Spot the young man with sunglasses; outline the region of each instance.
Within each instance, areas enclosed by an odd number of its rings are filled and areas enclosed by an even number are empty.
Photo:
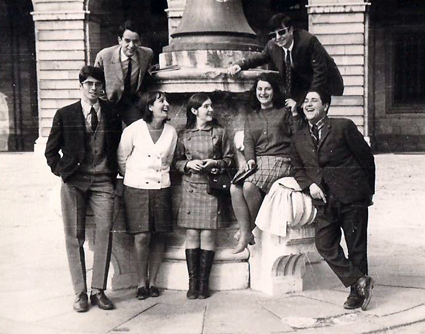
[[[291,107],[295,104],[300,107],[307,92],[311,89],[324,89],[331,95],[342,95],[344,89],[342,77],[334,61],[329,55],[323,46],[315,36],[304,30],[298,29],[294,29],[291,18],[285,14],[280,13],[273,16],[268,23],[270,40],[262,52],[248,57],[228,68],[227,72],[231,75],[234,75],[240,71],[266,64],[270,64],[272,69],[278,70],[285,85],[286,91],[286,106]]]
[[[113,219],[114,186],[118,170],[118,166],[116,154],[121,134],[122,125],[117,113],[112,108],[110,103],[100,100],[105,80],[104,73],[102,69],[91,66],[84,66],[79,73],[81,100],[58,110],[54,117],[52,127],[47,141],[45,154],[48,164],[54,174],[62,178],[61,194],[61,203],[67,255],[74,290],[76,297],[73,305],[75,312],[85,312],[89,309],[87,292],[85,256],[84,251],[86,210],[89,205],[92,209],[95,226],[95,241],[90,300],[92,305],[97,305],[100,309],[107,310],[113,309],[114,305],[104,292],[106,285],[111,253],[111,231]]]

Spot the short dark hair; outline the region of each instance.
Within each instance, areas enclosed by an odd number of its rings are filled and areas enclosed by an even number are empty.
[[[105,83],[105,78],[104,71],[100,68],[92,66],[86,65],[81,68],[81,69],[79,73],[79,82],[82,83],[89,77],[93,77],[93,78],[102,82]]]
[[[186,112],[187,119],[185,128],[188,129],[192,129],[195,127],[196,123],[196,115],[191,112],[192,108],[197,109],[202,106],[202,105],[206,100],[211,99],[209,95],[205,93],[196,93],[191,96],[188,101],[186,109],[187,109],[187,114]],[[213,118],[212,123],[212,124],[219,125],[217,119]]]
[[[118,31],[118,37],[122,38],[125,31],[128,30],[137,33],[139,36],[140,38],[140,30],[139,26],[132,21],[130,20],[128,20],[123,23],[123,24],[119,26]]]
[[[331,96],[325,89],[319,88],[313,88],[308,91],[306,95],[310,92],[314,92],[318,94],[322,102],[322,104],[328,104],[330,107],[331,101]]]
[[[259,81],[263,81],[268,82],[271,86],[273,90],[273,100],[272,98],[273,107],[278,108],[278,109],[283,107],[285,98],[282,93],[281,89],[282,83],[278,74],[270,72],[263,72],[257,77],[251,89],[251,99],[252,103],[251,106],[253,110],[259,110],[261,107],[261,105],[257,98],[256,92],[258,83]]]
[[[293,22],[291,18],[287,15],[283,13],[278,13],[271,17],[267,24],[269,31],[274,31],[282,28],[283,26],[289,28],[293,27]]]
[[[142,95],[137,104],[137,109],[141,112],[142,116],[142,119],[147,123],[151,123],[153,119],[153,113],[149,108],[149,106],[152,106],[156,100],[161,98],[162,97],[166,97],[165,93],[164,93],[160,91],[150,91],[152,92],[147,92]]]

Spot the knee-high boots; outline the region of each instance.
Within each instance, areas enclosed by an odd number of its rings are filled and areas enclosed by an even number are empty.
[[[194,299],[198,298],[198,284],[199,268],[200,248],[194,249],[186,249],[185,254],[186,252],[186,259],[188,271],[189,281],[189,288],[187,292],[187,299]]]
[[[199,280],[198,299],[204,299],[210,297],[209,284],[209,278],[212,266],[215,253],[214,251],[201,249],[200,261],[199,268]]]

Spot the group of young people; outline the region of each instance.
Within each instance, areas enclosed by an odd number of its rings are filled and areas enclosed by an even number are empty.
[[[51,171],[62,178],[61,199],[68,259],[75,295],[74,310],[84,312],[89,309],[84,250],[86,208],[91,206],[96,227],[93,270],[90,303],[106,310],[114,309],[114,304],[105,294],[111,251],[111,235],[114,194],[117,172],[123,177],[123,198],[127,231],[134,236],[138,282],[136,297],[141,300],[161,295],[156,282],[163,255],[166,235],[173,230],[170,169],[175,169],[182,175],[181,200],[178,210],[177,225],[186,230],[186,259],[189,277],[188,299],[204,299],[210,297],[209,278],[214,258],[217,231],[225,222],[219,218],[222,197],[208,189],[208,174],[221,173],[235,165],[233,146],[226,130],[214,116],[213,100],[204,92],[192,95],[187,102],[185,128],[178,133],[168,122],[170,108],[166,94],[157,90],[140,94],[152,57],[152,50],[140,46],[140,35],[132,22],[127,22],[120,28],[119,45],[100,51],[93,66],[83,66],[79,76],[82,100],[60,109],[55,114],[45,153]],[[315,37],[307,32],[295,30],[290,19],[285,14],[276,14],[269,22],[271,38],[263,52],[227,69],[228,75],[235,75],[242,69],[268,62],[278,66],[280,77],[268,72],[259,75],[252,88],[252,107],[247,113],[244,130],[243,152],[246,162],[239,168],[254,171],[242,184],[232,185],[230,190],[233,209],[239,224],[238,243],[234,251],[238,253],[255,242],[252,231],[261,203],[275,181],[286,176],[294,176],[303,190],[310,194],[319,211],[316,221],[316,247],[346,287],[351,287],[350,295],[344,304],[346,308],[368,308],[374,283],[367,270],[367,209],[374,193],[375,171],[373,155],[354,123],[346,119],[331,119],[327,117],[331,94],[342,94],[342,79],[333,61]],[[342,228],[350,254],[346,257],[340,245]]]

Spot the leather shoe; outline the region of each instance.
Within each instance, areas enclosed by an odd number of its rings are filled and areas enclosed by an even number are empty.
[[[150,296],[153,297],[159,297],[160,293],[159,289],[155,286],[151,286],[149,289]]]
[[[88,301],[88,297],[86,293],[85,292],[81,292],[81,293],[77,295],[73,305],[73,309],[77,312],[87,312],[89,308]]]
[[[366,310],[369,304],[372,297],[372,290],[374,286],[374,280],[372,277],[365,275],[358,280],[356,284],[357,291],[360,296],[364,298],[361,308],[364,312]]]
[[[91,294],[90,296],[91,304],[93,305],[97,305],[100,309],[105,310],[110,310],[114,309],[114,305],[110,299],[103,293],[105,292],[100,290],[94,294]]]
[[[137,289],[136,298],[140,300],[142,300],[147,299],[150,295],[148,288],[144,287],[141,287]]]
[[[348,297],[343,306],[344,306],[345,309],[356,309],[361,307],[363,303],[364,299],[364,297],[360,296],[356,293],[350,293]]]

